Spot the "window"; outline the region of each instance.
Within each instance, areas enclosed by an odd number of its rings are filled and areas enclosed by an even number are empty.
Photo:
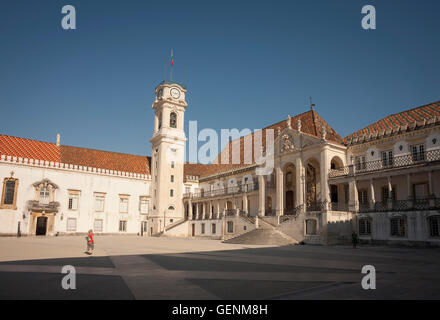
[[[67,231],[76,231],[77,225],[77,223],[76,218],[68,218],[67,221]]]
[[[400,218],[393,218],[390,220],[391,226],[391,236],[401,237],[405,237],[406,235],[406,219],[402,217],[398,217]]]
[[[143,197],[141,197],[140,200],[140,213],[143,214],[148,214],[148,202],[147,198]]]
[[[390,196],[388,187],[382,187],[382,201],[385,202],[389,200],[389,199],[396,200],[396,188],[394,185],[392,188],[391,194]]]
[[[233,233],[233,223],[232,221],[228,221],[227,224],[227,232],[229,233]]]
[[[172,210],[171,211],[175,209],[174,206],[170,206],[169,205],[168,210]]]
[[[292,174],[293,173],[289,172],[286,175],[286,186],[288,187],[292,185]]]
[[[99,194],[95,195],[95,211],[98,212],[103,212],[105,207],[105,195],[103,194]]]
[[[174,175],[171,175],[170,180],[172,182],[174,182]]]
[[[129,201],[128,197],[124,196],[120,196],[119,211],[121,213],[128,213],[128,205]]]
[[[94,231],[97,232],[102,232],[103,230],[103,220],[101,219],[95,219],[94,224]]]
[[[205,225],[203,222],[201,225],[201,234],[205,234]]]
[[[428,184],[426,183],[421,183],[419,184],[415,184],[413,185],[414,191],[414,198],[417,200],[423,199],[427,199],[428,197]]]
[[[120,221],[119,222],[119,231],[122,232],[126,232],[127,222],[128,221],[122,220]]]
[[[306,219],[306,234],[309,235],[316,235],[317,233],[317,224],[316,220],[312,219],[308,219],[307,221]]]
[[[361,218],[359,221],[359,234],[362,235],[371,235],[371,224],[370,219],[366,218]]]
[[[0,208],[11,208],[15,210],[16,199],[18,184],[18,180],[16,179],[10,178],[6,178],[4,179],[3,188],[2,199]]]
[[[46,186],[44,186],[40,188],[39,196],[39,202],[41,205],[45,205],[49,204],[50,200],[50,192],[48,187]]]
[[[416,146],[411,146],[411,152],[412,158],[414,162],[418,161],[422,161],[425,160],[425,149],[424,145],[414,145]]]
[[[216,225],[214,222],[211,226],[211,232],[212,234],[216,234]]]
[[[172,188],[170,191],[170,197],[173,197],[174,196],[174,192]]]
[[[174,168],[175,166],[175,162],[173,161],[171,161],[171,168]]]
[[[191,192],[191,187],[187,187],[189,186],[185,187],[185,193],[187,193],[187,194]]]
[[[359,204],[360,204],[364,205],[368,203],[368,194],[367,190],[363,189],[359,190],[358,191],[358,196]]]
[[[176,113],[172,112],[170,115],[170,127],[172,128],[176,128],[177,126],[177,117]]]
[[[393,164],[393,152],[391,151],[385,151],[381,153],[382,159],[382,165],[385,167],[394,165]]]
[[[366,157],[364,156],[356,156],[355,158],[355,162],[356,170],[359,170],[366,169]]]
[[[69,191],[68,205],[68,209],[71,210],[78,210],[79,198],[79,192],[75,191]]]
[[[429,225],[430,237],[440,237],[440,215],[436,215],[438,216],[432,216],[428,218]]]

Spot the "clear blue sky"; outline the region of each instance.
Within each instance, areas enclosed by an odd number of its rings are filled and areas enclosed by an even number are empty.
[[[311,95],[317,111],[343,137],[389,114],[440,100],[440,0],[360,1],[356,0],[248,1],[134,1],[85,0],[43,1],[3,0],[0,7],[0,133],[54,142],[59,131],[63,144],[137,154],[149,154],[153,123],[153,89],[163,78],[164,64],[169,65],[170,48],[174,48],[175,64],[174,79],[183,82],[185,64],[189,93],[186,120],[199,120],[199,127],[220,128],[261,128],[307,110]],[[367,4],[375,5],[377,12],[377,30],[364,31],[361,27],[361,7]],[[77,16],[77,30],[64,31],[61,27],[61,8],[68,4],[75,5]]]

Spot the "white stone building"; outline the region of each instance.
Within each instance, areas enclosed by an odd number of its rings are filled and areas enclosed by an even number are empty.
[[[185,87],[165,80],[155,90],[156,98],[153,105],[155,115],[151,157],[130,155],[72,147],[0,135],[0,176],[4,179],[0,210],[0,235],[14,235],[19,231],[25,235],[44,234],[84,233],[91,229],[98,233],[127,233],[154,236],[202,237],[232,241],[251,239],[251,235],[278,235],[287,241],[323,244],[349,242],[354,229],[365,242],[439,245],[440,206],[440,102],[434,103],[389,116],[343,139],[313,109],[262,129],[262,148],[245,148],[246,141],[256,146],[256,133],[230,142],[212,165],[184,163],[185,145],[184,114],[187,107]],[[273,163],[273,170],[262,176],[258,171],[269,163]],[[265,137],[270,130],[274,135],[273,153]],[[260,154],[265,154],[266,162],[257,164]]]

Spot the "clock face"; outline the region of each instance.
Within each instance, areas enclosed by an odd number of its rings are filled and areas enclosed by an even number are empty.
[[[172,97],[172,98],[177,99],[180,97],[180,91],[176,88],[172,88],[170,91],[170,93]]]

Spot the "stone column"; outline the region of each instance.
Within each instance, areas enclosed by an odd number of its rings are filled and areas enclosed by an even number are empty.
[[[211,220],[213,216],[213,208],[212,201],[210,201],[209,204],[209,219]]]
[[[321,188],[321,201],[325,203],[324,210],[326,211],[330,201],[330,193],[328,180],[329,166],[330,159],[328,159],[328,154],[327,147],[323,147],[325,148],[321,151],[320,160],[320,172],[321,178],[320,176]]]
[[[353,179],[350,180],[349,185],[349,208],[351,212],[357,212],[358,210],[358,194],[356,182],[353,177]]]
[[[375,209],[375,198],[374,181],[372,177],[370,180],[370,196],[371,194],[370,201],[370,209],[373,210]]]
[[[188,218],[189,220],[193,220],[192,204],[192,202],[190,199],[188,202]]]
[[[391,180],[391,176],[388,176],[387,180],[388,188],[388,209],[392,209],[393,203],[392,185]]]
[[[196,220],[200,219],[199,218],[199,204],[197,203],[195,204],[196,208],[195,206],[196,212]]]
[[[434,186],[433,181],[433,176],[432,171],[429,171],[428,174],[429,188],[428,192],[430,197],[434,197],[434,189],[433,191]]]
[[[245,192],[243,195],[243,210],[245,213],[249,213],[248,210],[247,195]]]
[[[303,205],[304,205],[304,188],[303,183],[304,185],[303,169],[303,165],[301,157],[298,157],[295,164],[296,168],[296,182],[295,180],[296,186],[295,185],[296,195],[296,207]]]
[[[264,175],[260,175],[258,176],[259,184],[259,202],[258,215],[260,216],[264,216],[265,214],[265,187],[266,189],[265,181],[265,177]]]
[[[276,215],[281,216],[279,215],[283,215],[284,207],[284,194],[283,196],[284,190],[284,177],[282,169],[279,167],[275,168],[276,174]]]

